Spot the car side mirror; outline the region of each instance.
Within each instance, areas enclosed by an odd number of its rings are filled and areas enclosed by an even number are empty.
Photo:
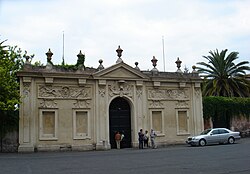
[[[210,133],[210,135],[213,135],[213,133]]]

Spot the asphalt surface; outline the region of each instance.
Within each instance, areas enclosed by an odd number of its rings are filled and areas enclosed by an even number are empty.
[[[4,153],[0,154],[0,173],[3,174],[167,174],[217,174],[250,174],[250,138],[244,138],[232,145],[216,145],[201,147],[193,147],[186,145],[178,145],[155,149],[145,149],[141,150],[132,148],[126,149],[103,151],[75,152],[45,152],[25,154],[9,153]]]

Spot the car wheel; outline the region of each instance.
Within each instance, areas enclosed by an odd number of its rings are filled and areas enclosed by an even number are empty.
[[[200,147],[201,146],[205,146],[206,145],[206,141],[203,139],[202,138],[199,142]]]
[[[233,137],[229,137],[228,140],[229,145],[230,144],[234,144],[235,140]]]

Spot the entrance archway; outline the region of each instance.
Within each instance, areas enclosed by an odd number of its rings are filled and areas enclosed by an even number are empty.
[[[119,132],[124,134],[124,137],[122,141],[121,142],[121,148],[130,148],[131,146],[131,111],[130,106],[127,100],[121,97],[117,97],[110,103],[109,110],[109,132],[111,148],[116,148],[116,145],[114,137],[116,132],[119,131]]]

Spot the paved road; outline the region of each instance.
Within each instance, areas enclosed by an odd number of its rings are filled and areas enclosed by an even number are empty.
[[[231,145],[217,145],[202,147],[192,147],[185,145],[171,146],[166,148],[150,149],[138,150],[140,149],[127,149],[104,151],[78,152],[37,153],[27,154],[0,154],[0,173],[3,174],[167,174],[209,174],[250,174],[250,138],[240,140],[238,143]]]

